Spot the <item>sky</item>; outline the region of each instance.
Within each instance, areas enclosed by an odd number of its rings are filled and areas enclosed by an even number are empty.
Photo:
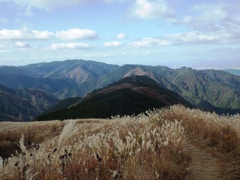
[[[176,68],[184,66],[195,68],[235,68],[240,69],[240,0],[30,0],[0,0],[0,65],[12,65],[17,66],[42,62],[60,61],[70,59],[82,59],[121,65],[128,64],[161,65]]]

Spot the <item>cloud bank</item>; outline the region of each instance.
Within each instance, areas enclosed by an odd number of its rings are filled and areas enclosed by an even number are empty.
[[[28,30],[12,30],[4,29],[0,30],[0,40],[45,40],[53,38],[55,38],[63,40],[80,40],[93,39],[97,38],[97,34],[95,31],[87,29],[78,29],[74,28],[76,29],[70,29],[61,31],[53,32],[46,31]]]

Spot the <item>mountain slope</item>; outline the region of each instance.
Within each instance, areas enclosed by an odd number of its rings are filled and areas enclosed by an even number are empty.
[[[42,91],[33,89],[13,89],[2,86],[0,86],[0,121],[28,121],[32,119],[50,107],[54,105],[60,101],[53,96]]]
[[[104,88],[94,91],[90,93],[79,103],[66,109],[48,114],[43,115],[38,117],[37,120],[65,119],[86,118],[108,118],[112,116],[119,115],[127,115],[138,114],[144,112],[149,109],[158,108],[169,106],[175,104],[183,104],[188,106],[192,105],[174,92],[162,87],[156,82],[150,78],[145,76],[135,76],[133,77],[127,77]]]
[[[163,74],[166,74],[164,73],[172,70],[168,68],[163,66],[159,66],[153,67],[153,66],[133,65],[124,65],[106,75],[94,79],[90,79],[78,85],[81,87],[80,93],[82,97],[83,96],[85,95],[89,92],[95,89],[98,89],[104,87],[121,79],[125,77],[138,76],[146,76],[151,78],[156,81],[161,85],[172,90],[173,90],[178,93],[179,91],[177,87],[166,79]],[[163,73],[162,74],[158,74],[161,73]]]
[[[206,104],[210,104],[213,106],[213,110],[219,113],[231,112],[236,112],[240,110],[240,77],[232,75],[228,73],[222,71],[210,70],[204,70],[200,71],[194,70],[190,68],[182,68],[175,71],[172,75],[167,78],[181,90],[180,95],[194,104],[201,106],[206,103]]]
[[[78,97],[74,97],[76,98],[69,98],[62,100],[57,104],[51,107],[45,111],[44,112],[43,114],[48,114],[54,112],[63,110],[72,106],[80,102],[81,102],[82,98]]]
[[[48,63],[45,63],[33,64],[25,66],[24,69],[28,69],[35,72],[44,78],[57,79],[67,79],[72,80],[78,84],[92,78],[96,78],[109,73],[113,71],[119,67],[119,66],[115,65],[111,65],[103,63],[93,61],[75,60],[67,60],[65,61],[56,61]]]
[[[78,96],[78,87],[75,82],[65,79],[55,79],[45,78],[33,77],[25,76],[14,74],[8,74],[0,73],[0,78],[1,76],[0,83],[1,85],[16,89],[17,88],[23,89],[24,88],[39,89],[47,92],[57,97],[58,98],[62,99],[67,97]]]
[[[215,111],[218,113],[240,113],[240,76],[233,75],[223,71],[209,70],[202,70],[200,71],[189,68],[172,69],[162,66],[127,65],[119,66],[91,61],[77,60],[68,60],[66,61],[59,61],[48,63],[42,63],[16,67],[12,66],[0,66],[0,84],[12,88],[29,88],[40,89],[49,93],[50,93],[60,99],[63,99],[71,97],[82,97],[95,89],[99,89],[118,81],[125,77],[129,77],[138,75],[150,77],[162,86],[177,93],[199,108],[207,110]]]
[[[154,66],[130,65],[125,65],[112,72],[107,76],[103,76],[99,78],[90,80],[85,82],[80,85],[87,89],[85,91],[81,89],[81,93],[93,90],[95,88],[100,88],[123,78],[124,77],[138,75],[144,75],[149,77],[153,79],[166,88],[176,92],[190,102],[196,106],[202,109],[215,111],[218,113],[233,113],[240,112],[240,77],[228,73],[223,71],[211,70],[202,70],[200,71],[189,68],[171,69],[166,67],[158,66],[152,67]]]
[[[66,61],[58,61],[47,63],[41,63],[15,67],[13,66],[0,66],[0,84],[12,88],[29,88],[40,89],[54,95],[58,98],[63,99],[68,97],[72,97],[81,96],[80,89],[78,86],[78,84],[85,81],[89,79],[96,78],[109,73],[119,67],[116,65],[108,65],[108,64],[91,61],[75,60],[68,60]]]

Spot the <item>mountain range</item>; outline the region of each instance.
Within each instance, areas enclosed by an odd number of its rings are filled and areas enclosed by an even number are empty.
[[[66,61],[58,61],[47,63],[41,63],[15,67],[16,66],[0,66],[0,83],[1,85],[13,88],[29,88],[40,89],[54,95],[55,96],[60,99],[82,95],[82,91],[79,85],[87,80],[97,78],[101,76],[105,75],[118,68],[118,66],[105,64],[92,61],[74,60],[68,60]]]
[[[0,66],[0,84],[3,86],[14,89],[31,89],[40,90],[45,93],[50,94],[59,100],[63,100],[67,98],[78,97],[84,97],[92,91],[105,87],[126,77],[139,76],[146,76],[157,82],[161,86],[178,94],[196,107],[206,110],[214,111],[220,114],[225,113],[236,113],[240,112],[240,76],[228,73],[229,72],[218,70],[197,70],[184,67],[177,69],[173,69],[163,66],[127,65],[120,66],[91,61],[77,60],[67,60],[65,61],[58,61],[47,63],[32,64],[24,66]],[[39,114],[43,112],[43,109]]]

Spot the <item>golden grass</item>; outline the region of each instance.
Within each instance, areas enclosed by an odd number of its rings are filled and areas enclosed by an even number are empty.
[[[201,138],[206,145],[213,147],[218,148],[219,151],[227,153],[232,153],[236,156],[240,156],[240,115],[238,114],[231,116],[220,116],[214,113],[206,112],[200,111],[202,110],[186,108],[180,105],[176,106],[173,106],[166,110],[162,111],[161,116],[163,119],[167,119],[171,121],[176,120],[181,121],[188,135],[192,138]]]
[[[37,179],[108,179],[156,179],[160,178],[169,179],[181,179],[185,177],[187,162],[187,157],[184,153],[183,145],[184,137],[184,130],[180,122],[176,121],[172,122],[161,120],[155,121],[158,116],[158,111],[149,113],[148,111],[148,115],[142,115],[134,117],[128,117],[116,118],[102,122],[88,122],[75,124],[75,121],[69,121],[62,129],[61,134],[54,135],[49,132],[49,136],[39,143],[32,141],[28,144],[25,140],[25,135],[18,142],[20,149],[17,154],[5,160],[0,175],[0,179],[26,179],[30,178]]]
[[[240,116],[219,116],[213,113],[203,112],[199,110],[186,108],[182,106],[175,105],[169,108],[145,113],[137,116],[115,117],[110,120],[98,120],[94,119],[86,120],[53,121],[49,122],[34,122],[25,124],[13,124],[5,122],[5,128],[3,128],[4,123],[0,124],[0,132],[1,148],[6,151],[18,152],[9,157],[9,154],[5,154],[4,161],[0,158],[0,179],[105,179],[184,179],[186,174],[189,161],[189,157],[185,152],[185,144],[186,136],[191,139],[200,138],[204,142],[206,146],[215,147],[221,152],[228,153],[238,156],[240,153]]]

